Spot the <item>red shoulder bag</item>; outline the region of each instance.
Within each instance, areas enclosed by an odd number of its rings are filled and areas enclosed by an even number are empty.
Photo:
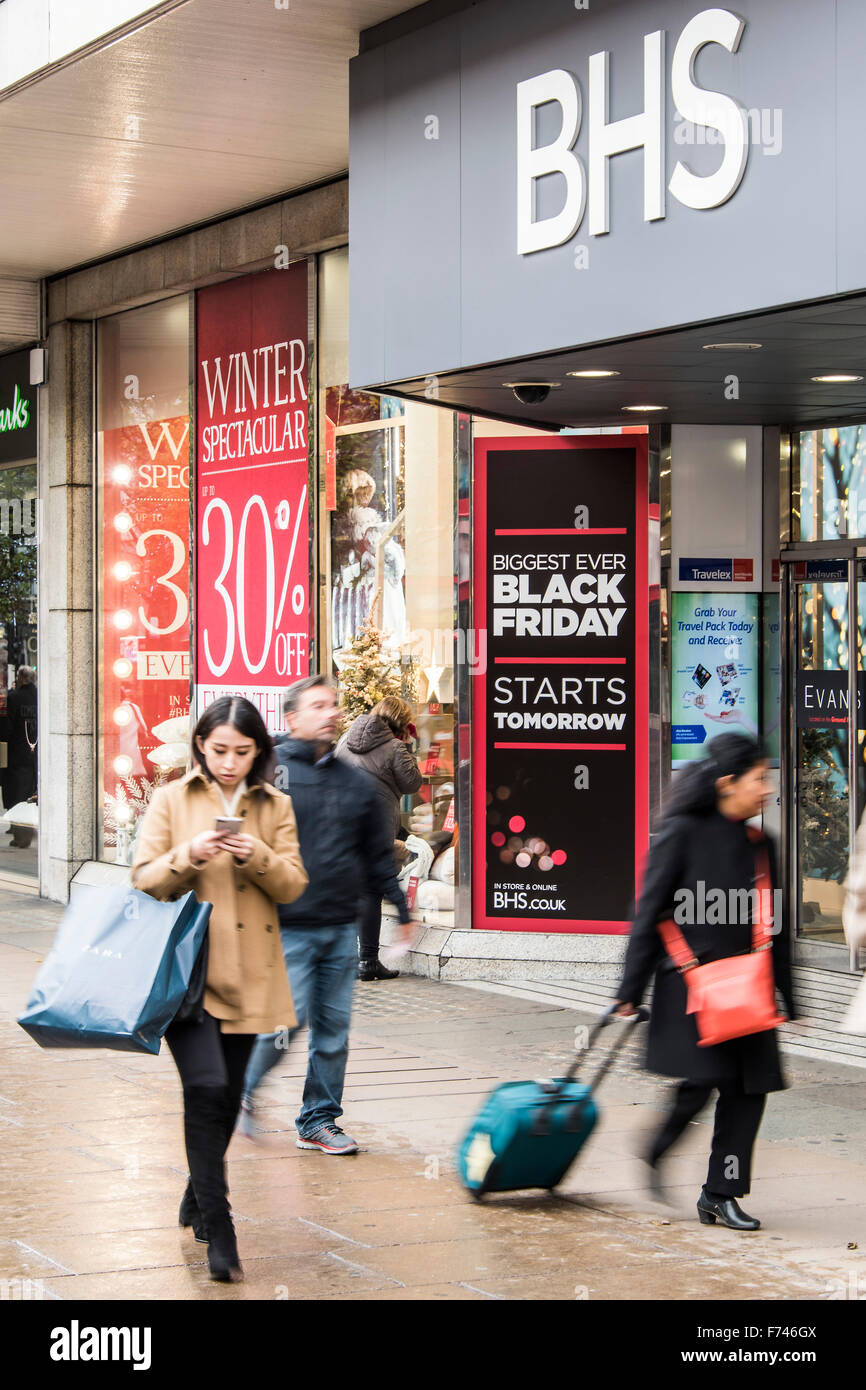
[[[666,949],[685,981],[687,992],[687,1014],[695,1014],[700,1046],[705,1047],[774,1028],[786,1020],[777,1011],[771,950],[773,933],[772,912],[767,911],[766,904],[773,901],[766,848],[756,845],[758,908],[753,925],[752,949],[748,954],[732,956],[700,965],[673,919],[661,922],[658,927]],[[750,838],[760,839],[757,832],[749,829]]]

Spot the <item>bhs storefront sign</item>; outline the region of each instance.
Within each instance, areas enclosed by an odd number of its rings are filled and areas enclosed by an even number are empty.
[[[644,36],[643,75],[643,110],[622,120],[610,121],[610,54],[606,49],[590,55],[588,65],[588,163],[572,150],[582,126],[582,96],[577,79],[565,69],[555,69],[517,84],[517,249],[521,256],[566,243],[580,227],[588,204],[588,233],[595,237],[610,232],[609,161],[618,154],[637,149],[643,150],[643,218],[647,222],[666,218],[665,153],[665,31],[657,30]],[[689,209],[704,210],[721,206],[735,193],[744,175],[749,155],[749,115],[732,96],[702,88],[695,80],[695,65],[700,50],[713,43],[732,53],[737,52],[746,22],[725,8],[704,9],[685,25],[673,50],[670,80],[673,103],[680,118],[717,133],[723,149],[718,169],[700,176],[678,159],[667,187],[674,198]],[[535,220],[537,181],[553,173],[565,177],[565,204],[556,215]],[[557,103],[561,112],[561,131],[552,143],[535,147],[536,111],[548,103]]]

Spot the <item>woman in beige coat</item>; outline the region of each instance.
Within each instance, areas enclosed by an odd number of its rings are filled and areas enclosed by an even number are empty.
[[[185,1136],[190,1176],[180,1211],[181,1226],[192,1226],[197,1239],[207,1242],[211,1278],[227,1281],[243,1277],[227,1196],[224,1159],[238,1112],[245,1069],[256,1035],[292,1027],[296,1021],[280,940],[276,904],[297,900],[309,882],[301,860],[291,800],[264,780],[273,746],[257,708],[244,698],[224,697],[211,705],[196,725],[191,746],[196,765],[188,775],[156,790],[141,826],[132,867],[133,886],[160,899],[172,899],[193,889],[200,900],[212,903],[203,1018],[173,1023],[165,1034],[183,1085]],[[241,818],[244,832],[216,828],[218,817]]]

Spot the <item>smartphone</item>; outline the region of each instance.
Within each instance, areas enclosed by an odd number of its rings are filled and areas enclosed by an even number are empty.
[[[223,836],[231,836],[240,832],[244,823],[242,818],[226,817],[217,817],[215,820],[215,829],[220,832]]]

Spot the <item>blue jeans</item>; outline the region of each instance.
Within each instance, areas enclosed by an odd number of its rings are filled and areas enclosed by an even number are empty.
[[[288,1035],[288,1042],[303,1025],[309,1024],[308,1064],[301,1110],[295,1122],[300,1136],[309,1136],[325,1122],[333,1123],[343,1112],[341,1104],[347,1057],[353,993],[358,963],[356,922],[326,927],[281,927],[281,938],[298,1024]],[[286,1031],[258,1036],[245,1075],[244,1094],[251,1098],[265,1075],[286,1055]]]

